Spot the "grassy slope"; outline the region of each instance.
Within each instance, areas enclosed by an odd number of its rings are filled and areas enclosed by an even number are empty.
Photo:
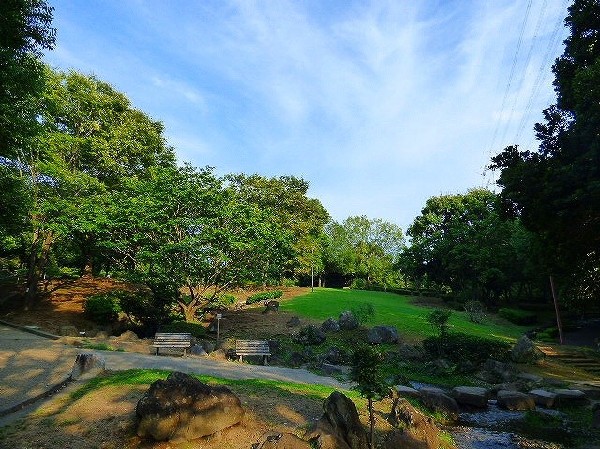
[[[281,309],[314,319],[324,320],[330,317],[338,317],[342,311],[355,308],[364,303],[371,303],[375,310],[375,315],[367,325],[394,325],[406,339],[419,339],[434,334],[433,330],[427,322],[425,317],[431,309],[411,303],[411,298],[390,293],[355,290],[344,290],[320,288],[311,293],[300,296],[281,304]],[[529,328],[515,325],[488,317],[482,324],[471,323],[465,313],[454,311],[450,320],[451,330],[494,339],[515,340]]]

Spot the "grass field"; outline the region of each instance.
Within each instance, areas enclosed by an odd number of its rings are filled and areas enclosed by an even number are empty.
[[[413,298],[390,293],[355,290],[318,288],[313,292],[282,303],[281,309],[306,317],[322,320],[332,317],[337,318],[342,311],[356,308],[363,304],[369,303],[374,307],[375,315],[367,324],[368,326],[379,325],[391,325],[396,326],[400,334],[407,340],[415,340],[435,334],[433,330],[426,320],[427,313],[432,309],[426,306],[416,304]],[[485,318],[482,324],[472,323],[465,312],[453,311],[449,322],[451,331],[464,333],[492,339],[499,339],[513,341],[523,334],[528,328],[507,322],[492,315]]]

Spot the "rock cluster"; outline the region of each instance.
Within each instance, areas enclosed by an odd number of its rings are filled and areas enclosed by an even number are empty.
[[[157,441],[179,441],[190,440],[210,435],[236,424],[240,422],[244,415],[239,398],[224,386],[211,387],[184,373],[174,372],[165,380],[159,380],[151,384],[150,388],[139,401],[136,407],[136,415],[138,419],[137,435],[143,438],[151,438]]]

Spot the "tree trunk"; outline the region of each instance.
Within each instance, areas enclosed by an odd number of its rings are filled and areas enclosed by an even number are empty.
[[[42,237],[42,233],[40,229],[35,229],[31,245],[28,266],[25,308],[28,309],[34,304],[38,293],[38,288],[40,279],[45,269],[53,241],[54,236],[52,231],[49,231],[43,238],[40,250],[38,251],[38,246]]]
[[[372,398],[368,398],[369,419],[370,423],[370,429],[369,440],[368,444],[370,449],[373,449],[374,445],[374,440],[373,442],[374,436],[374,417],[373,406],[373,402]]]

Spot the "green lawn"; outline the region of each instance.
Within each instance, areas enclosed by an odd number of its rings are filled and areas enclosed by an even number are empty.
[[[391,293],[356,290],[319,288],[312,292],[281,303],[281,310],[292,312],[305,317],[324,320],[331,316],[337,318],[342,311],[358,307],[364,303],[371,303],[375,310],[375,315],[367,324],[368,326],[379,325],[395,325],[402,336],[407,339],[419,339],[434,334],[433,330],[426,320],[426,315],[432,309],[414,304],[412,298]],[[488,316],[481,325],[470,322],[465,312],[453,311],[450,321],[451,331],[460,332],[495,339],[514,340],[524,333],[529,327],[518,326],[501,320],[494,316]]]

